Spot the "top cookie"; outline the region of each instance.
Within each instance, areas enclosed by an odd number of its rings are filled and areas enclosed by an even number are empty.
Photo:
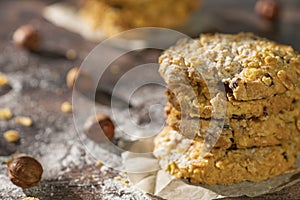
[[[160,67],[159,71],[161,75],[165,80],[170,88],[180,85],[184,85],[192,91],[197,87],[207,87],[212,94],[216,88],[225,91],[227,95],[239,101],[244,101],[262,99],[270,97],[276,94],[281,94],[289,90],[294,90],[298,83],[298,77],[300,73],[300,55],[289,46],[278,44],[269,40],[254,35],[250,33],[240,33],[236,35],[224,34],[205,34],[200,36],[200,39],[190,40],[180,40],[177,45],[170,48],[163,53],[159,59]]]

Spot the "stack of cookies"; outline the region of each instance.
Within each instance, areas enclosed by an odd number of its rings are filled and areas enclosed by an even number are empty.
[[[249,33],[241,33],[236,35],[222,34],[206,34],[195,40],[183,40],[163,53],[160,58],[160,73],[166,82],[168,87],[166,94],[168,101],[165,111],[168,126],[155,138],[155,155],[160,161],[162,168],[179,178],[187,179],[193,183],[218,184],[231,184],[243,181],[261,181],[279,175],[295,168],[295,164],[300,147],[300,117],[298,103],[300,98],[299,91],[300,55],[289,46],[281,45]],[[219,132],[211,126],[211,121],[218,121],[222,126]],[[208,135],[214,137],[215,133],[216,142],[210,141]]]
[[[191,13],[198,8],[199,1],[193,0],[182,0],[178,1],[170,0],[103,0],[86,0],[83,4],[80,10],[83,17],[94,28],[100,28],[105,35],[110,36],[123,31],[140,27],[165,27],[174,28],[182,26],[186,21]]]

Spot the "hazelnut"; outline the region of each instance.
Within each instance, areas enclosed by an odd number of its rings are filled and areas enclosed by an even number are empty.
[[[13,41],[16,45],[29,50],[33,50],[33,51],[38,49],[40,44],[40,38],[37,30],[31,25],[23,25],[17,29],[13,35]]]
[[[106,141],[106,138],[110,140],[112,140],[114,136],[114,125],[109,116],[108,116],[104,114],[98,114],[94,116],[90,116],[86,121],[83,128],[84,133],[88,136],[87,137],[96,142],[102,142]]]
[[[10,109],[8,108],[4,108],[0,109],[0,119],[5,120],[7,120],[11,119],[13,114],[12,113]]]
[[[72,111],[72,105],[68,102],[63,102],[61,105],[61,111],[67,113],[73,112]]]
[[[68,60],[73,60],[77,58],[77,53],[74,49],[71,49],[67,50],[65,55]]]
[[[28,117],[21,116],[17,116],[15,119],[16,123],[17,123],[23,126],[30,127],[32,124],[32,119]]]
[[[43,171],[43,169],[40,163],[35,159],[31,157],[27,156],[22,156],[24,157],[19,157],[11,161],[7,164],[8,168],[8,175],[11,181],[16,185],[24,189],[25,188],[29,188],[34,186],[37,185],[41,178]]]
[[[20,139],[19,134],[18,132],[13,130],[8,130],[10,131],[6,131],[3,135],[3,136],[7,142],[12,142],[10,143],[15,142],[16,142]]]
[[[79,73],[79,68],[75,67],[70,70],[69,71],[67,74],[66,79],[67,86],[70,88],[73,88],[75,81],[76,80]]]
[[[91,76],[85,72],[80,70],[78,67],[74,67],[68,71],[66,78],[66,81],[68,88],[72,89],[74,86],[76,80],[76,90],[83,92],[91,91],[93,89],[94,83],[94,82]]]
[[[260,16],[266,19],[271,20],[276,20],[278,18],[280,9],[278,2],[274,0],[260,0],[256,2],[255,9],[256,13]]]
[[[0,87],[4,87],[7,86],[8,82],[8,80],[6,76],[4,74],[0,73]]]

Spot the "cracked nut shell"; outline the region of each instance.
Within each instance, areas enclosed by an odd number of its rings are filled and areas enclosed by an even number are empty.
[[[114,136],[114,129],[115,129],[114,125],[109,116],[108,116],[104,114],[98,114],[94,116],[90,116],[86,121],[84,125],[83,130],[87,137],[92,140],[96,142],[104,142],[108,140],[112,140]]]
[[[27,156],[23,156],[15,159],[11,161],[7,164],[8,168],[8,175],[11,181],[16,185],[24,189],[32,187],[37,185],[41,179],[43,171],[42,165],[35,159],[31,157]]]

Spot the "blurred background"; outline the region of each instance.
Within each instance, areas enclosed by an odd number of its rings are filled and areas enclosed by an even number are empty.
[[[238,1],[240,0],[200,0],[200,6],[192,11],[192,24],[185,24],[191,29],[199,23],[205,23],[205,27],[201,29],[204,32],[213,32],[236,33],[241,31],[248,32],[253,32],[257,34],[277,41],[282,43],[291,45],[298,50],[300,49],[300,39],[297,35],[300,28],[300,1],[294,0],[275,0],[277,8],[273,11],[273,5],[265,5],[268,0],[259,5],[259,8],[255,8],[258,1],[254,0]],[[21,0],[23,1],[13,0],[8,1],[0,0],[0,22],[1,26],[0,33],[1,41],[0,45],[6,41],[10,41],[13,31],[19,26],[26,23],[31,23],[38,27],[43,35],[47,40],[42,42],[47,43],[55,38],[63,46],[65,40],[76,41],[77,44],[81,39],[75,34],[66,33],[62,30],[58,29],[42,17],[43,10],[45,7],[54,3],[63,2],[76,6],[78,8],[82,7],[88,1],[80,0],[71,0],[63,1],[45,0],[41,1],[35,0]],[[272,15],[276,15],[275,19],[270,19]],[[198,33],[194,31],[192,36]],[[275,12],[279,14],[269,14]],[[53,44],[48,45],[53,47]]]

